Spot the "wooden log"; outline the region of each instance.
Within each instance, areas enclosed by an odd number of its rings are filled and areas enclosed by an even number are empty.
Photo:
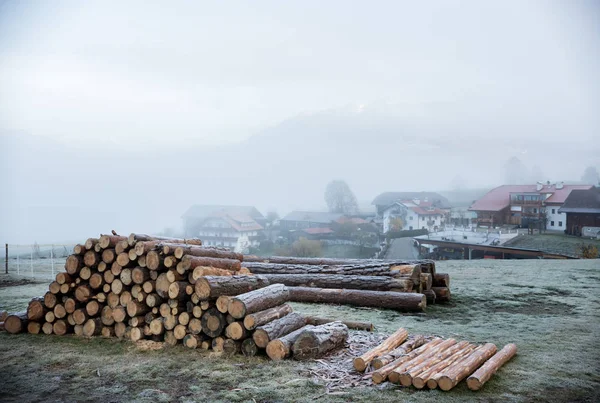
[[[170,243],[190,245],[195,245],[202,246],[202,241],[196,238],[184,239],[169,237],[159,236],[155,236],[144,234],[139,234],[131,233],[127,239],[130,246],[133,246],[139,242],[154,241],[161,241],[165,243]]]
[[[85,309],[79,308],[81,309],[76,309],[73,313],[73,319],[75,324],[78,325],[83,325],[91,315],[89,315]],[[96,301],[90,301],[90,303]]]
[[[44,297],[36,297],[31,300],[28,305],[27,312],[27,316],[30,321],[41,321],[44,317],[47,310],[45,304]],[[5,318],[0,318],[1,322],[5,320]]]
[[[73,329],[72,328],[65,320],[57,320],[57,321],[53,323],[53,333],[61,336],[66,334]]]
[[[177,324],[173,330],[175,338],[178,340],[183,340],[183,339],[187,333],[187,327],[183,325],[179,324]]]
[[[130,248],[130,247],[127,241],[120,241],[115,245],[114,250],[116,255],[121,254],[119,253],[127,252]]]
[[[450,301],[451,296],[450,289],[446,287],[432,287],[431,289],[435,292],[436,296],[436,302],[446,302]]]
[[[133,299],[133,298],[130,292],[128,291],[124,291],[120,294],[119,295],[119,304],[124,307],[126,307],[127,303]]]
[[[196,267],[201,266],[207,266],[235,271],[239,271],[241,268],[241,263],[239,260],[219,258],[204,257],[185,255],[181,261],[181,265],[183,269],[187,271],[192,270]]]
[[[100,246],[102,249],[113,248],[121,241],[123,240],[127,240],[127,237],[115,235],[101,235],[98,242]]]
[[[431,289],[426,290],[422,291],[423,295],[425,295],[426,299],[428,305],[432,305],[435,304],[436,299],[436,295],[434,291]]]
[[[53,309],[57,302],[57,298],[55,293],[49,292],[47,292],[44,296],[44,303],[45,307],[49,309]]]
[[[214,338],[213,337],[211,345],[214,352],[223,352],[223,346],[225,339],[224,337],[218,336]]]
[[[91,318],[93,319],[88,319],[83,326],[83,336],[88,337],[90,337],[95,336],[100,334],[102,327],[102,322],[100,318]]]
[[[248,337],[248,333],[247,331],[241,322],[234,321],[228,325],[225,329],[225,337],[235,340],[242,340]]]
[[[308,302],[338,304],[343,304],[359,306],[385,308],[405,312],[417,312],[424,311],[426,307],[426,298],[423,294],[411,293],[401,293],[386,291],[374,291],[358,290],[336,289],[329,289],[302,287],[288,287],[289,291],[289,300],[296,302]]]
[[[100,316],[101,321],[103,325],[107,326],[111,326],[114,325],[114,321],[112,313],[114,309],[109,306],[105,306],[102,310]]]
[[[390,267],[390,272],[401,274],[399,275],[405,276],[412,280],[415,285],[419,285],[422,273],[421,264],[416,264],[398,265],[394,265]]]
[[[82,255],[84,254],[86,250],[85,245],[81,244],[76,244],[73,249],[73,254],[78,255]]]
[[[144,303],[142,303],[136,300],[131,300],[127,305],[126,309],[129,316],[132,317],[143,315],[144,315],[151,309]]]
[[[364,276],[342,275],[304,274],[263,274],[262,276],[268,280],[271,284],[283,284],[287,286],[298,287],[331,288],[340,289],[338,288],[349,289],[383,291],[412,292],[413,288],[413,284],[412,280],[406,279],[400,279],[382,276]]]
[[[244,262],[244,267],[248,268],[253,274],[302,274],[349,275],[372,276],[384,276],[411,279],[411,277],[398,271],[391,271],[389,264],[383,263],[371,264],[366,263],[346,266],[325,266],[303,265],[280,264],[255,262]]]
[[[326,324],[317,326],[310,328],[305,328],[297,338],[292,346],[293,358],[300,360],[314,358],[318,357],[334,349],[342,347],[345,343],[348,337],[348,327],[340,322],[333,322]]]
[[[344,324],[350,329],[357,330],[369,331],[370,332],[374,331],[374,327],[373,323],[368,322],[348,321],[340,321]],[[335,322],[337,319],[324,318],[309,316],[305,316],[306,322],[308,324],[317,326],[328,323]]]
[[[158,295],[163,298],[168,298],[169,287],[171,283],[168,279],[166,273],[161,273],[157,278],[155,284],[155,290]]]
[[[67,273],[65,272],[60,272],[56,274],[55,279],[56,282],[61,285],[67,283],[71,283],[75,280]]]
[[[38,334],[41,332],[42,324],[39,322],[33,321],[29,321],[27,325],[27,332],[31,334]]]
[[[425,337],[421,335],[417,335],[411,338],[410,338],[397,348],[383,355],[377,357],[372,360],[371,365],[375,370],[379,369],[401,357],[409,353],[415,349],[420,347],[426,343]]]
[[[410,370],[420,365],[434,355],[451,347],[457,343],[456,339],[450,338],[443,341],[437,345],[429,349],[418,356],[413,358],[397,367],[388,375],[388,380],[393,383],[399,384],[401,375]]]
[[[74,326],[76,325],[73,314],[68,314],[66,320],[67,318],[67,322],[70,326]]]
[[[98,314],[102,308],[100,304],[97,300],[91,300],[86,303],[86,305],[85,309],[87,314],[92,317],[98,315]]]
[[[405,328],[400,328],[379,345],[363,354],[359,357],[354,358],[353,363],[354,369],[363,373],[373,359],[379,356],[384,355],[395,349],[403,343],[408,338],[408,332]]]
[[[117,294],[110,292],[107,297],[106,303],[110,308],[114,308],[120,304],[120,296]]]
[[[127,317],[126,308],[120,305],[112,309],[112,316],[114,320],[114,322],[119,323],[121,323],[125,321]]]
[[[147,306],[151,308],[155,307],[159,307],[163,302],[163,298],[161,298],[158,294],[154,293],[151,293],[146,295],[146,297],[145,302]]]
[[[247,315],[277,306],[287,302],[290,294],[288,290],[284,285],[278,284],[274,284],[269,286],[245,293],[231,298],[228,305],[228,313],[232,315],[235,319],[240,319]]]
[[[253,340],[259,348],[266,348],[269,342],[305,326],[306,322],[304,316],[298,313],[293,312],[278,319],[276,319],[266,324],[256,328],[252,336]]]
[[[60,293],[63,294],[68,294],[71,290],[71,284],[67,283],[60,285]]]
[[[196,283],[199,278],[206,276],[231,276],[235,274],[241,274],[241,271],[237,272],[230,271],[230,270],[211,267],[203,266],[197,266],[191,272],[192,278]]]
[[[191,245],[174,244],[170,244],[171,248],[175,246],[174,252],[174,256],[178,259],[182,259],[186,255],[201,257],[208,257],[219,258],[232,259],[242,261],[243,259],[243,255],[233,252],[225,250],[214,248],[201,246]]]
[[[131,249],[127,251],[129,259],[131,262],[135,262],[136,261],[138,257],[134,249]]]
[[[130,339],[134,342],[136,342],[144,338],[143,330],[142,327],[132,327],[131,330],[130,335]]]
[[[450,278],[449,274],[445,273],[436,273],[433,277],[433,287],[444,287],[449,288],[450,286]]]
[[[258,327],[266,324],[274,320],[279,319],[291,313],[292,309],[290,305],[286,304],[282,304],[282,305],[271,308],[251,314],[245,316],[243,321],[244,327],[248,330],[253,330]]]
[[[164,318],[160,317],[161,318],[156,318],[152,320],[149,324],[150,328],[150,333],[153,335],[162,335],[165,331],[164,322]]]
[[[155,290],[155,284],[156,284],[155,280],[147,280],[149,281],[145,281],[142,285],[142,290],[148,294],[153,293]]]
[[[201,300],[202,299],[216,298],[222,295],[226,295],[233,296],[249,292],[269,285],[269,281],[263,276],[255,276],[241,275],[228,277],[222,276],[210,276],[198,278],[195,285],[195,291]]]
[[[196,318],[191,318],[188,324],[188,329],[189,333],[194,334],[200,334],[202,331],[202,323],[200,319]]]
[[[133,266],[133,262],[129,259],[129,254],[126,252],[120,253],[122,254],[117,255],[116,261],[114,263],[116,262],[121,268],[125,267],[129,267]]]
[[[28,320],[27,315],[27,310],[22,312],[18,312],[8,315],[4,321],[4,330],[9,333],[13,334],[17,334],[23,332],[27,329]]]
[[[54,281],[50,283],[49,288],[49,292],[53,294],[59,294],[61,285],[59,284],[55,281]]]
[[[372,379],[374,383],[378,384],[384,382],[393,372],[397,368],[424,353],[434,348],[444,341],[440,338],[435,338],[424,345],[412,350],[406,354],[399,357],[395,360],[389,363],[378,369],[372,373]]]
[[[452,364],[458,360],[462,360],[466,356],[472,352],[475,346],[469,343],[467,346],[441,361],[436,364],[432,366],[428,369],[413,377],[412,384],[418,389],[424,388],[427,383],[432,377]],[[437,381],[436,386],[437,388]]]
[[[114,328],[114,333],[116,337],[120,339],[125,338],[125,336],[127,332],[127,325],[123,322],[116,322]]]
[[[65,269],[68,274],[73,276],[77,275],[77,274],[83,266],[83,257],[80,255],[71,255],[67,257],[65,264]]]
[[[149,280],[150,278],[150,274],[148,269],[139,267],[136,267],[131,270],[131,279],[134,284],[138,284],[140,285]]]
[[[53,333],[53,324],[50,322],[45,322],[42,326],[42,331],[44,334],[49,335]]]
[[[85,243],[84,245],[87,250],[89,250],[93,249],[96,244],[98,243],[99,239],[97,238],[88,238]]]
[[[178,260],[173,256],[166,256],[164,259],[164,263],[165,267],[170,268],[174,268],[177,266]]]
[[[137,262],[139,267],[145,268],[147,267],[146,260],[146,255],[141,255],[143,256],[138,256]]]
[[[228,313],[228,309],[229,303],[232,297],[228,296],[222,296],[218,297],[215,303],[215,305],[218,311],[222,313],[227,314]]]
[[[134,250],[137,256],[141,257],[142,256],[146,255],[150,252],[152,251],[156,251],[157,248],[160,243],[159,241],[146,241],[142,242],[138,242],[134,247]]]
[[[256,344],[253,340],[252,338],[247,338],[242,341],[241,347],[241,351],[243,355],[248,357],[255,356],[258,354],[259,350]]]
[[[101,253],[102,249],[103,248],[101,248],[99,243],[98,243],[94,245],[94,248],[93,248],[96,253]]]
[[[221,335],[227,325],[224,315],[215,308],[211,308],[203,314],[201,319],[202,331],[208,336],[214,338]]]
[[[85,253],[83,261],[85,266],[90,267],[96,267],[101,261],[101,255],[93,250],[89,250]]]
[[[231,355],[242,352],[241,351],[241,341],[239,341],[231,339],[225,339],[223,343],[223,353],[226,355]]]
[[[60,319],[66,318],[67,314],[63,304],[57,304],[53,310],[55,318]]]
[[[115,260],[117,255],[115,249],[109,248],[103,250],[101,256],[103,262],[108,265],[112,264]]]
[[[497,371],[500,367],[510,360],[517,352],[517,346],[512,343],[506,345],[486,362],[474,373],[468,377],[467,382],[468,388],[475,391],[480,389]]]
[[[90,287],[87,285],[81,285],[75,289],[75,298],[80,302],[86,302],[90,299],[92,295],[92,291]]]
[[[420,283],[422,292],[423,291],[431,289],[432,285],[432,277],[430,273],[422,273],[420,277]]]
[[[491,343],[487,343],[477,348],[468,356],[462,360],[453,364],[440,373],[437,381],[438,387],[444,391],[451,390],[459,382],[470,374],[478,367],[496,353],[497,349],[495,345]]]
[[[146,255],[146,264],[148,269],[156,271],[164,267],[164,258],[158,254],[158,252],[153,250],[153,251],[148,252]]]
[[[184,275],[179,273],[175,270],[173,269],[171,269],[166,272],[167,278],[171,283],[177,281],[182,281],[187,279],[188,278]]]
[[[198,348],[200,344],[204,341],[203,337],[197,334],[186,334],[184,338],[183,339],[183,345],[189,348],[194,349]]]
[[[181,301],[185,299],[186,299],[187,295],[186,290],[187,282],[179,281],[175,281],[177,282],[174,282],[169,285],[168,294],[169,298]]]
[[[195,318],[200,318],[202,315],[202,308],[199,306],[194,306],[192,310],[192,316]]]

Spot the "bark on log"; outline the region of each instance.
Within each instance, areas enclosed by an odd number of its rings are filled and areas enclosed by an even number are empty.
[[[155,241],[159,241],[167,243],[171,243],[191,245],[195,245],[202,246],[202,241],[196,238],[184,239],[168,237],[160,236],[155,236],[144,234],[137,234],[133,233],[128,236],[128,242],[131,247],[138,242]]]
[[[369,264],[385,264],[389,266],[396,265],[422,263],[425,261],[418,261],[392,260],[370,259],[347,259],[325,258],[312,258],[276,256],[265,257],[261,257],[250,255],[244,255],[243,262],[261,262],[281,264],[319,265],[331,266],[336,265],[346,265]]]
[[[517,352],[517,346],[511,343],[505,346],[486,362],[474,373],[468,377],[467,382],[468,388],[475,391],[480,389],[497,371],[497,370],[514,356]]]
[[[28,305],[27,312],[28,319],[32,321],[41,321],[44,317],[47,310],[44,304],[44,297],[36,297],[31,300]],[[0,318],[3,322],[5,318]]]
[[[413,378],[412,383],[417,389],[421,389],[425,387],[430,379],[435,375],[449,366],[455,362],[462,359],[472,352],[475,346],[470,344],[461,350],[456,352],[452,355],[414,377]],[[437,381],[436,384],[437,387]]]
[[[423,295],[425,295],[426,299],[428,305],[432,305],[435,304],[436,299],[436,295],[434,291],[431,289],[427,290],[422,291]]]
[[[164,258],[158,254],[159,253],[155,251],[151,251],[146,254],[146,264],[148,269],[156,271],[163,267],[164,267]]]
[[[24,312],[19,312],[8,315],[4,322],[4,330],[9,333],[13,334],[17,334],[26,331],[28,322],[27,315],[27,311],[22,311]]]
[[[141,316],[139,315],[144,315],[150,310],[148,306],[144,303],[140,303],[140,302],[136,300],[131,300],[127,305],[127,313],[130,317]]]
[[[221,335],[227,325],[224,315],[215,308],[211,308],[203,314],[201,318],[202,330],[206,335],[213,338]]]
[[[422,287],[422,290],[427,290],[431,289],[432,285],[432,277],[430,273],[422,273],[420,276],[420,283]]]
[[[157,248],[160,243],[160,241],[146,241],[142,242],[139,242],[135,244],[134,250],[137,256],[141,257],[142,256],[146,255],[150,252],[152,251],[156,251]]]
[[[375,357],[386,354],[400,346],[408,337],[408,332],[405,328],[400,328],[379,345],[363,354],[359,357],[354,358],[353,363],[355,370],[362,372],[364,372],[368,365]]]
[[[348,321],[340,321],[344,324],[350,329],[357,330],[367,331],[371,332],[375,329],[373,323],[368,322]],[[335,319],[307,316],[305,316],[306,322],[308,324],[317,326],[320,325],[337,321],[339,321]]]
[[[86,302],[91,298],[92,294],[91,288],[89,286],[85,285],[81,285],[75,289],[75,298],[80,302]]]
[[[343,275],[302,274],[266,274],[262,276],[268,280],[271,284],[283,284],[287,286],[298,287],[331,288],[336,288],[379,291],[411,292],[413,288],[413,284],[412,280],[406,279],[399,279],[383,276],[365,276]]]
[[[445,273],[436,273],[433,277],[433,287],[445,287],[449,288],[450,286],[450,279],[449,274]]]
[[[59,320],[53,323],[53,333],[57,335],[61,335],[61,336],[66,334],[71,330],[72,330],[70,325],[64,320]]]
[[[284,359],[290,357],[292,353],[292,347],[294,343],[303,332],[310,329],[316,327],[312,325],[307,325],[284,336],[269,342],[266,348],[266,352],[270,359],[275,360],[275,361]]]
[[[348,330],[347,326],[340,322],[333,322],[327,324],[304,329],[293,344],[292,349],[294,359],[300,360],[316,358],[332,350],[343,346],[348,338]]]
[[[257,355],[259,350],[256,344],[253,340],[252,338],[248,338],[244,340],[243,339],[241,346],[241,350],[243,355],[248,357],[255,356]]]
[[[247,315],[280,305],[288,301],[290,293],[284,285],[278,284],[275,284],[246,293],[231,298],[228,307],[228,313],[232,315],[235,319],[240,319]]]
[[[459,382],[466,377],[487,360],[496,353],[497,349],[495,345],[491,343],[486,343],[473,351],[469,356],[445,369],[441,374],[437,382],[440,389],[444,391],[449,391]]]
[[[216,298],[222,295],[226,295],[233,296],[245,293],[268,286],[270,284],[268,279],[263,276],[255,276],[242,275],[229,277],[219,276],[209,276],[198,278],[195,285],[195,291],[201,300],[202,299]]]
[[[390,271],[394,273],[398,273],[400,275],[405,276],[411,279],[416,286],[420,283],[420,277],[422,273],[421,264],[409,264],[407,265],[394,265],[390,267]]]
[[[230,270],[233,271],[239,271],[241,268],[241,263],[239,260],[219,258],[204,257],[200,257],[196,256],[187,255],[182,258],[181,265],[186,270],[192,270],[196,267],[201,266],[207,266]]]
[[[373,372],[372,377],[373,382],[377,384],[381,383],[387,379],[393,372],[397,368],[409,361],[442,343],[443,340],[440,338],[435,338],[427,343],[411,351],[404,355],[402,355],[395,360],[387,364]]]
[[[133,283],[138,284],[142,284],[150,279],[150,275],[149,270],[144,268],[138,267],[137,267],[131,270],[131,279]]]
[[[303,274],[348,275],[380,276],[406,278],[410,280],[410,276],[405,275],[398,271],[391,271],[389,265],[381,264],[370,264],[343,266],[324,266],[304,265],[288,264],[249,262],[244,262],[244,267],[248,268],[253,274]]]
[[[362,290],[330,289],[299,287],[289,287],[289,300],[296,302],[309,302],[339,304],[343,304],[359,306],[385,308],[405,312],[417,312],[424,311],[426,307],[426,298],[423,294],[411,293],[401,293],[386,291],[368,291]]]
[[[96,244],[98,243],[99,239],[97,238],[88,238],[85,243],[84,245],[87,250],[89,250],[93,249]]]
[[[443,341],[436,346],[428,350],[416,357],[404,363],[393,370],[388,376],[389,381],[396,384],[400,383],[400,376],[407,371],[412,369],[418,366],[429,359],[434,355],[455,345],[458,342],[454,339],[450,338]]]
[[[117,245],[117,243],[123,240],[127,240],[127,237],[115,235],[101,235],[101,236],[98,242],[100,246],[102,249],[113,248]]]
[[[171,283],[168,279],[166,273],[161,273],[157,278],[155,284],[155,290],[158,295],[163,298],[168,298],[169,287]]]
[[[290,333],[306,325],[306,322],[304,316],[298,313],[293,313],[293,312],[279,319],[276,319],[266,324],[256,328],[252,336],[253,340],[259,348],[266,348],[269,342],[280,337]]]
[[[206,276],[231,276],[235,274],[242,274],[241,270],[238,272],[234,272],[229,270],[211,267],[205,266],[198,266],[193,269],[192,274],[192,278],[196,283],[199,278]]]
[[[291,313],[292,309],[290,305],[286,304],[281,305],[261,311],[251,314],[245,316],[243,323],[245,328],[248,330],[253,330],[258,327],[266,324],[274,320],[279,319]]]
[[[71,255],[67,257],[65,264],[65,269],[68,274],[72,275],[76,275],[83,266],[83,257],[80,255]]]
[[[168,294],[169,298],[181,301],[185,299],[187,296],[186,289],[186,285],[187,287],[188,283],[183,281],[177,281],[175,282],[174,282],[169,285]]]
[[[377,357],[372,360],[371,365],[375,370],[379,369],[403,356],[409,353],[415,349],[420,347],[426,343],[425,337],[421,335],[417,335],[411,338],[410,338],[397,348],[393,350],[386,354]]]
[[[432,287],[431,289],[435,292],[436,296],[436,302],[446,302],[450,301],[451,296],[450,289],[446,287]]]
[[[174,256],[178,259],[182,259],[186,255],[201,257],[208,257],[219,258],[232,259],[242,261],[244,255],[230,251],[214,248],[202,246],[189,245],[175,244]]]

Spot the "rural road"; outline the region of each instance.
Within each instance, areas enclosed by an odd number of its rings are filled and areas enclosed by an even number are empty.
[[[385,259],[418,259],[418,253],[417,249],[413,245],[413,238],[399,238],[397,239],[393,239],[391,244],[386,254]]]

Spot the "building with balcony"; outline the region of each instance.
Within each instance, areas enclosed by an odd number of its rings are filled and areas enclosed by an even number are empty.
[[[383,232],[407,230],[427,229],[429,231],[436,231],[441,227],[444,222],[447,211],[436,206],[426,198],[425,200],[415,199],[408,200],[396,201],[383,210]]]

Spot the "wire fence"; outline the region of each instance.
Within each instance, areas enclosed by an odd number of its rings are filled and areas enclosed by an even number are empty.
[[[45,279],[54,279],[58,272],[63,271],[65,262],[68,255],[72,253],[74,245],[62,244],[33,244],[27,245],[9,244],[5,244],[5,248],[0,259],[0,272],[2,273],[24,278]]]

